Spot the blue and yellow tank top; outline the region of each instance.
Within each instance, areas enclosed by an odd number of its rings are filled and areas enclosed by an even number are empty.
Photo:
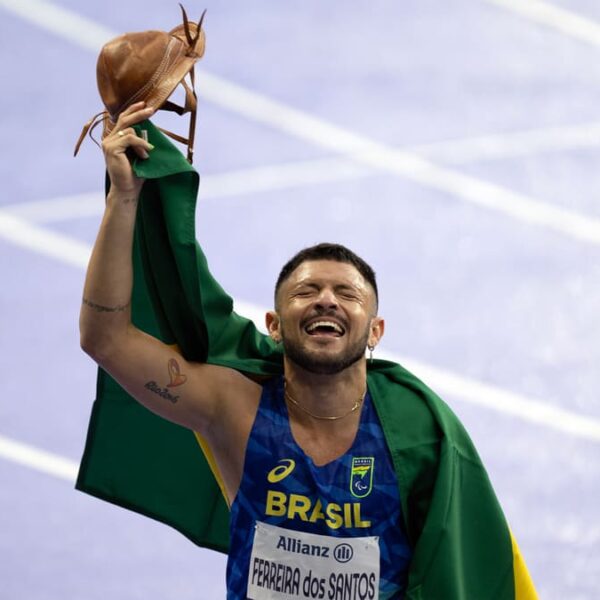
[[[227,600],[319,598],[332,600],[401,599],[405,588],[411,552],[403,527],[398,483],[378,418],[368,392],[363,403],[358,431],[352,447],[342,456],[324,466],[316,466],[298,445],[292,436],[283,390],[283,378],[278,377],[265,384],[246,450],[244,472],[239,490],[231,508],[230,549],[227,567]],[[364,553],[366,564],[375,559],[378,564],[378,584],[373,570],[366,567],[351,567],[353,560]]]

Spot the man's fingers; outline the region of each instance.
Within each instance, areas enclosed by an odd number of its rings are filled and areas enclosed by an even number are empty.
[[[138,102],[128,108],[121,113],[116,123],[115,128],[117,130],[123,130],[150,117],[154,113],[154,109],[150,107],[146,107],[144,102]]]
[[[127,127],[119,129],[116,126],[111,133],[109,137],[111,137],[117,141],[122,142],[125,140],[121,139],[132,135],[137,137],[135,131],[132,127]]]
[[[130,148],[140,157],[144,159],[149,157],[148,151],[154,148],[153,146],[142,138],[140,137],[134,136],[134,138],[128,146]]]
[[[103,150],[107,153],[111,151],[122,152],[126,149],[130,142],[131,136],[137,137],[133,129],[131,128],[123,129],[119,129],[115,127],[111,133],[107,137],[102,140],[102,144]]]
[[[109,136],[108,135],[103,142],[105,151],[124,152],[127,148],[131,148],[139,155],[147,158],[147,151],[153,149],[153,145],[143,138],[137,135],[135,129],[129,127],[124,129],[114,129]]]
[[[144,159],[149,157],[148,152],[155,147],[143,138],[137,136],[134,130],[121,130],[110,136],[105,139],[105,144],[104,148],[107,153],[121,154],[130,149],[138,156]]]
[[[131,126],[147,119],[154,113],[154,109],[146,106],[145,102],[136,102],[126,109],[120,114],[112,131],[103,141],[103,147],[105,152],[123,153],[130,147],[139,156],[143,158],[148,158],[148,151],[152,149],[152,145],[138,137]]]
[[[126,115],[141,109],[145,108],[145,102],[143,101],[139,101],[134,103],[124,110],[123,110],[121,114]]]

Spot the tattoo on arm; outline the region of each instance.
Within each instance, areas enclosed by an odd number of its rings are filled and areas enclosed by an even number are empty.
[[[123,204],[137,204],[139,200],[139,197],[135,196],[128,196],[119,200]],[[105,204],[109,203],[108,202],[108,195],[105,199]]]
[[[145,388],[163,398],[174,404],[179,400],[179,396],[175,396],[170,393],[167,388],[162,388],[154,381],[148,381],[144,386]]]
[[[181,385],[186,382],[187,376],[181,372],[178,362],[173,358],[171,358],[168,363],[168,371],[170,379],[170,383],[166,385],[169,389]]]
[[[187,376],[181,372],[179,364],[175,358],[171,358],[167,364],[167,368],[170,380],[166,387],[162,387],[155,381],[148,381],[144,386],[145,388],[163,398],[174,404],[179,400],[179,396],[173,394],[168,390],[183,384],[187,381]]]
[[[110,307],[102,305],[95,303],[84,297],[82,300],[82,303],[89,307],[98,312],[105,312],[109,313],[122,312],[126,310],[130,306],[131,302],[130,301],[125,304]]]

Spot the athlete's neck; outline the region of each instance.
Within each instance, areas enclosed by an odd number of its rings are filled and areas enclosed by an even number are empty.
[[[359,414],[360,410],[352,410],[357,401],[362,401],[366,391],[366,360],[362,359],[337,374],[315,374],[304,369],[285,357],[284,362],[284,372],[287,394],[291,397],[296,410],[294,412],[298,419],[304,422],[317,421],[333,423],[340,423]],[[317,417],[342,417],[331,419],[321,419]]]

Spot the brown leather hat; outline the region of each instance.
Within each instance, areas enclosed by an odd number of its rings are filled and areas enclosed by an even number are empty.
[[[188,160],[192,163],[197,98],[193,88],[194,82],[194,65],[203,56],[205,48],[205,36],[202,26],[205,10],[198,24],[189,21],[182,5],[183,24],[168,32],[158,31],[148,31],[124,34],[108,42],[101,50],[97,64],[97,82],[100,95],[106,109],[85,124],[75,149],[75,156],[86,134],[91,133],[99,121],[103,123],[103,138],[111,132],[121,112],[136,102],[144,101],[148,107],[174,111],[179,114],[190,113],[190,130],[187,139],[164,130],[163,132],[188,146]],[[185,107],[180,107],[167,100],[180,83],[184,86],[186,94]],[[183,80],[189,72],[191,80],[191,87]]]

